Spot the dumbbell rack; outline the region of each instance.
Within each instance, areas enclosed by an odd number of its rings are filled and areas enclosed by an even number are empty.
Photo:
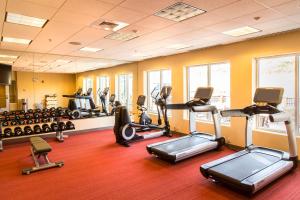
[[[35,136],[40,136],[53,135],[55,134],[56,139],[60,142],[64,142],[64,138],[66,138],[69,136],[65,135],[64,136],[64,132],[69,132],[73,130],[67,130],[65,131],[58,131],[54,132],[42,133],[36,134],[24,135],[13,137],[1,137],[0,140],[0,151],[3,151],[3,141],[13,140],[25,138],[29,138]],[[2,126],[0,123],[0,135],[2,135]],[[55,122],[59,123],[61,119],[59,117],[58,120]],[[17,126],[24,127],[27,125],[19,125]],[[42,124],[47,124],[51,125],[48,123],[39,123]],[[36,124],[31,124],[34,125],[38,125]],[[11,126],[9,127],[13,127],[15,126]]]

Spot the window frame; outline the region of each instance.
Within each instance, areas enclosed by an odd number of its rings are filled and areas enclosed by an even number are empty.
[[[110,77],[106,75],[99,75],[101,76],[97,76],[96,79],[96,101],[97,105],[100,105],[101,104],[100,99],[98,93],[99,88],[100,90],[100,85],[101,81],[100,80],[101,78],[105,78],[106,86],[104,87],[110,87],[108,88],[111,89],[110,86]],[[109,89],[108,95],[108,99],[110,95],[110,91]],[[107,106],[108,108],[108,103]]]
[[[160,78],[160,88],[161,90],[163,79],[163,75],[162,77],[163,71],[170,71],[171,75],[171,85],[169,86],[172,86],[172,72],[171,68],[162,68],[160,69],[155,69],[146,71],[146,75],[147,79],[146,84],[146,94],[145,94],[147,98],[146,97],[147,101],[146,104],[147,108],[147,112],[151,114],[157,115],[157,111],[156,109],[154,110],[151,109],[150,104],[152,101],[151,93],[150,88],[150,73],[153,72],[159,72]]]
[[[126,99],[127,97],[126,105],[124,106],[128,107],[128,110],[131,111],[132,111],[133,107],[133,100],[132,98],[130,103],[129,96],[129,76],[131,76],[132,82],[132,89],[131,94],[133,97],[133,74],[131,73],[119,73],[121,74],[117,74],[117,82],[116,80],[117,85],[116,90],[117,88],[116,92],[117,92],[116,96],[119,101],[121,101],[120,98],[120,88],[121,90],[120,83],[121,83],[120,80],[120,76],[124,76],[128,77],[126,79],[126,89],[124,90],[127,90],[127,95]]]
[[[229,97],[230,101],[230,106],[229,110],[231,107],[231,62],[228,60],[222,60],[224,61],[217,62],[213,62],[207,63],[197,64],[186,66],[185,67],[185,71],[186,71],[185,75],[186,85],[186,97],[185,95],[186,101],[187,101],[194,97],[191,97],[190,94],[190,72],[190,68],[197,67],[207,67],[207,87],[211,86],[211,84],[212,76],[211,78],[212,73],[211,66],[214,65],[223,64],[227,64],[229,65],[230,73],[230,89],[229,93],[230,93]],[[213,121],[207,118],[206,120],[198,118],[197,116],[194,121],[208,124],[213,124]],[[231,120],[227,123],[222,122],[221,125],[222,126],[230,127],[231,125]],[[189,120],[188,117],[188,111],[185,111],[183,116],[184,120]]]
[[[300,90],[299,82],[300,74],[299,70],[300,66],[299,59],[300,61],[300,53],[287,53],[283,54],[279,54],[266,56],[254,57],[254,62],[255,76],[253,76],[255,80],[253,81],[254,85],[253,86],[252,97],[254,97],[254,95],[255,89],[259,87],[259,80],[260,76],[259,71],[259,59],[267,59],[284,57],[293,56],[295,61],[294,66],[294,70],[295,76],[294,74],[295,81],[294,86],[295,88],[294,93],[295,101],[294,99],[295,109],[295,120],[294,127],[296,136],[299,137],[300,132],[299,128],[300,128],[299,120],[300,118],[299,113],[300,115],[299,102],[300,93],[299,88]],[[286,137],[285,131],[278,130],[274,129],[259,127],[258,126],[258,121],[256,116],[255,119],[255,123],[254,130],[257,131],[265,132],[273,134],[285,135]]]

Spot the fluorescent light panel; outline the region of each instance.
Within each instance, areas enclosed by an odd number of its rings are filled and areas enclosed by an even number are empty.
[[[14,62],[15,61],[2,60],[0,60],[0,63],[9,64],[13,64]]]
[[[119,30],[129,25],[129,24],[124,22],[118,21],[106,21],[102,19],[98,19],[98,20],[92,23],[91,26],[95,28],[98,28],[103,29],[109,31],[114,31],[114,32]]]
[[[205,13],[206,11],[195,7],[182,2],[179,2],[164,9],[163,9],[155,14],[157,16],[168,19],[174,21],[179,22],[190,18],[201,14]]]
[[[29,26],[38,27],[40,28],[44,26],[47,21],[47,19],[43,19],[34,17],[27,16],[19,14],[7,12],[6,18],[6,22],[8,22],[18,24],[25,25]]]
[[[12,59],[16,59],[19,57],[15,55],[8,55],[0,54],[0,58],[7,58]]]
[[[223,32],[222,33],[227,35],[236,37],[250,34],[260,32],[261,30],[253,28],[248,26],[243,26],[245,27],[242,27],[235,29]]]
[[[113,33],[104,37],[107,39],[115,40],[124,41],[128,41],[138,37],[138,35],[134,33],[127,33],[115,32]]]
[[[27,45],[30,44],[31,40],[27,39],[16,38],[8,37],[2,37],[2,41],[5,42],[12,43],[23,44]]]
[[[104,49],[96,48],[88,47],[84,47],[79,50],[81,51],[93,52],[97,52],[102,50]]]

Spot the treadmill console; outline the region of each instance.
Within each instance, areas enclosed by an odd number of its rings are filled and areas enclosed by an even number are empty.
[[[282,88],[257,88],[255,92],[254,98],[254,102],[257,104],[267,104],[271,105],[275,107],[281,103],[282,102],[283,92],[284,94],[284,89]]]
[[[210,100],[213,92],[213,87],[198,87],[195,93],[193,100],[192,100],[186,103],[192,106],[195,105],[199,105],[197,104],[203,105],[207,104]]]
[[[144,106],[146,98],[146,96],[144,95],[139,95],[137,101],[137,105],[141,107]]]

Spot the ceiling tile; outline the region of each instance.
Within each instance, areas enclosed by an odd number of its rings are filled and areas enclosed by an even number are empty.
[[[265,7],[260,4],[259,4],[252,0],[241,0],[227,6],[217,9],[213,10],[211,13],[216,15],[218,16],[222,16],[224,20],[228,19],[227,20],[239,17],[245,15],[265,9]]]
[[[273,7],[276,10],[281,13],[286,15],[290,15],[299,14],[300,12],[300,1],[298,0],[292,0],[294,1],[290,1],[281,5]]]
[[[22,0],[8,0],[7,2],[7,6],[6,11],[25,15],[29,16],[42,18],[45,19],[49,19],[53,16],[56,11],[56,9],[52,7],[49,7],[34,3]]]
[[[29,39],[33,40],[41,30],[41,28],[34,27],[21,25],[17,24],[10,23],[4,22],[4,26],[2,34],[3,36],[12,37],[16,38]]]
[[[147,14],[140,12],[139,12],[125,8],[119,7],[117,7],[115,8],[106,14],[101,18],[104,18],[106,20],[119,21],[124,22],[130,24],[135,22],[141,19],[146,17],[147,15]]]
[[[278,5],[286,3],[292,0],[255,0],[255,1],[264,5],[268,7],[272,7]]]
[[[157,30],[164,28],[173,24],[176,22],[159,17],[152,15],[148,17],[147,17],[144,19],[135,23],[137,25],[143,27],[152,29]]]
[[[203,10],[208,11],[218,8],[223,7],[232,3],[237,2],[237,0],[215,0],[211,1],[205,0],[184,0],[182,1],[190,5],[194,6]]]
[[[117,5],[124,1],[125,0],[97,0],[99,1],[109,3],[116,5]]]
[[[67,0],[65,4],[63,5],[62,9],[67,9],[73,12],[78,13],[84,14],[86,15],[90,15],[98,18],[110,10],[114,7],[114,5],[109,3],[104,2],[95,0]]]
[[[237,22],[238,22],[242,23],[246,25],[250,25],[267,22],[269,21],[278,19],[283,17],[285,16],[271,9],[266,9],[240,17],[233,19]],[[257,20],[255,19],[253,19],[257,17],[261,18]]]
[[[178,1],[174,0],[142,0],[127,0],[120,4],[121,8],[122,7],[142,12],[149,14],[153,14],[164,8],[165,8],[174,4]]]
[[[182,23],[190,25],[195,27],[200,28],[207,26],[212,25],[225,21],[224,18],[225,17],[219,16],[218,15],[208,12],[203,14],[202,14],[189,19],[182,22]]]
[[[67,0],[25,0],[32,3],[39,4],[45,6],[57,8],[58,8]]]
[[[83,28],[82,27],[81,25],[76,25],[59,22],[50,21],[37,37],[30,45],[28,49],[28,50],[33,51],[39,51],[43,53],[49,51],[53,48],[63,42]]]
[[[295,25],[298,23],[296,23],[292,21],[287,18],[282,18],[280,19],[274,20],[263,23],[257,24],[252,27],[265,31],[264,30],[274,29],[278,29],[279,31],[281,27]],[[297,25],[299,25],[300,27],[300,24]]]
[[[93,16],[84,14],[79,12],[72,11],[64,8],[63,8],[59,10],[51,20],[51,21],[55,21],[67,23],[74,24],[87,25],[87,26],[91,24],[99,18]]]
[[[296,15],[292,15],[288,16],[288,19],[295,22],[300,23],[300,14],[294,14]]]
[[[24,45],[11,43],[1,42],[0,47],[2,49],[12,50],[23,51],[27,49],[28,45]]]

